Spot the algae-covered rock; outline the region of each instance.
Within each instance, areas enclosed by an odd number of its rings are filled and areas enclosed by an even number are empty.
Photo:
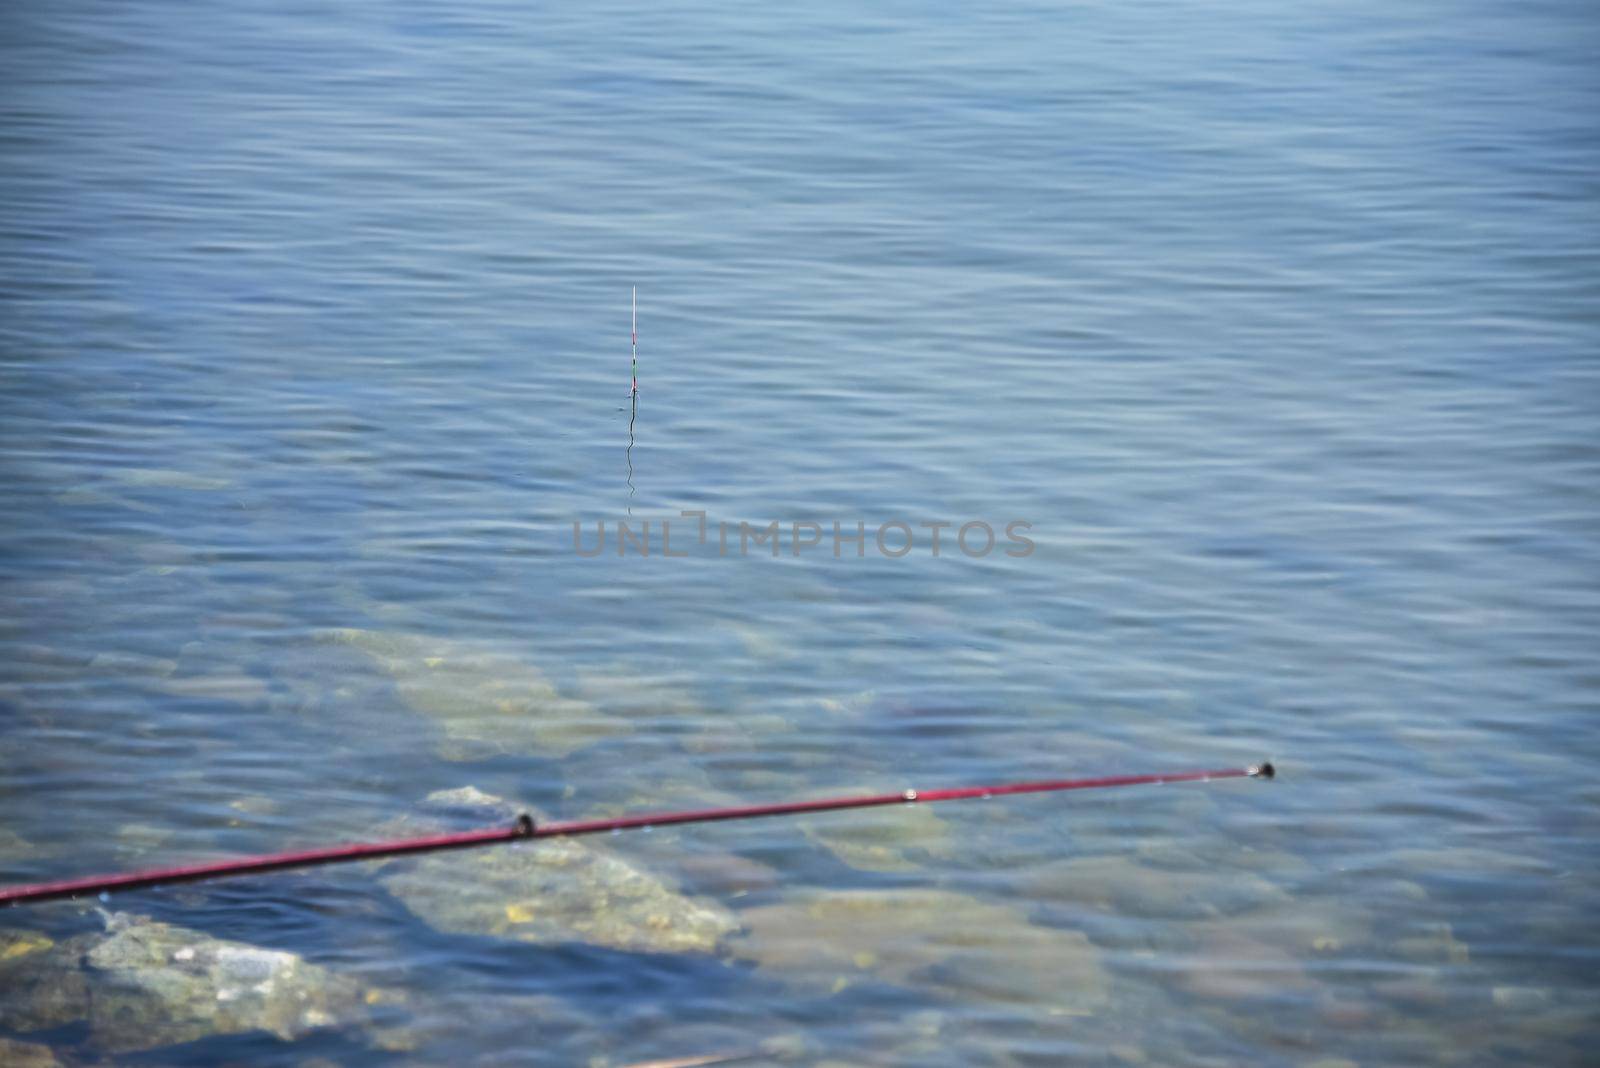
[[[77,964],[73,946],[62,947],[46,935],[32,930],[0,930],[0,1030],[22,1033],[56,1027],[85,1017],[88,1009],[87,983]]]
[[[57,944],[37,933],[12,931],[0,937],[0,984],[8,993],[0,999],[0,1028],[23,1033],[85,1019],[94,1046],[110,1052],[128,1052],[187,1042],[211,1035],[266,1031],[288,1041],[317,1028],[351,1021],[362,1015],[368,993],[354,983],[289,953],[220,939],[139,916],[117,914],[108,918],[108,931],[81,935]]]
[[[366,999],[357,985],[287,952],[216,939],[181,928],[136,917],[117,917],[108,936],[89,950],[85,960],[90,970],[91,1024],[98,1045],[111,1050],[133,1050],[188,1041],[208,1035],[265,1030],[284,1040],[358,1016]]]
[[[596,711],[589,703],[564,697],[540,671],[512,656],[466,644],[401,633],[345,629],[323,633],[324,640],[357,648],[392,678],[402,701],[409,707],[438,721],[448,740],[440,754],[451,760],[470,760],[516,752],[560,756],[627,729],[626,724]]]
[[[539,944],[580,942],[637,952],[710,953],[739,925],[731,912],[714,902],[684,895],[640,867],[601,846],[577,839],[546,839],[465,853],[432,855],[396,863],[382,879],[387,889],[411,910],[440,931],[486,935]],[[488,821],[520,809],[500,799],[471,788],[429,795],[430,806],[479,807]]]
[[[41,933],[23,929],[0,929],[0,968],[50,948],[55,944],[53,940]]]
[[[871,977],[899,984],[929,986],[964,998],[1036,1004],[1067,1015],[1092,1012],[1107,1001],[1107,978],[1093,946],[1082,933],[1032,924],[1017,910],[954,893],[935,890],[874,890],[840,893],[812,893],[792,902],[752,909],[741,914],[750,932],[737,946],[736,953],[801,984],[839,989],[856,977]]]

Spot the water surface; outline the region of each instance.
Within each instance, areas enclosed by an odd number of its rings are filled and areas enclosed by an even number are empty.
[[[129,896],[108,906],[272,948],[401,993],[416,1063],[616,1064],[744,1049],[781,1064],[1579,1064],[1596,1030],[1596,742],[1598,195],[1596,20],[1582,3],[999,5],[952,13],[921,5],[681,6],[349,3],[333,10],[229,0],[212,4],[21,3],[6,14],[0,157],[0,752],[5,881],[377,836],[434,790],[470,785],[565,816],[876,789],[1278,761],[1282,778],[662,831],[609,843],[643,869],[732,910],[746,933],[711,955],[526,944],[433,929],[362,867]],[[636,523],[694,510],[737,523],[1030,522],[1031,556],[907,553],[804,551],[578,556],[571,525],[630,518]],[[155,1063],[392,1063],[396,1055],[360,1026],[290,1042],[222,1036],[141,1055]],[[421,682],[430,657],[451,658],[469,717],[501,686],[551,687],[550,707],[499,734],[456,722]],[[628,293],[640,290],[637,443],[628,447]],[[73,906],[5,918],[66,936],[101,922]],[[71,1026],[42,1035],[71,1060],[95,1037]],[[857,960],[855,923],[887,933]]]

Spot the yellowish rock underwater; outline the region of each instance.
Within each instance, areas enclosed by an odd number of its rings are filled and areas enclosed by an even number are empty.
[[[440,754],[451,760],[477,760],[508,752],[556,757],[630,729],[627,723],[603,714],[588,703],[563,696],[543,673],[509,653],[462,642],[448,641],[415,634],[341,628],[320,634],[322,641],[350,646],[365,654],[392,679],[402,702],[409,708],[436,721],[446,736]]]

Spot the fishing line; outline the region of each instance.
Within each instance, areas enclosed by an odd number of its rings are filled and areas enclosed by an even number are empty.
[[[637,399],[638,395],[637,374],[637,318],[636,287],[632,287],[632,307],[631,336],[632,381],[630,393],[631,399],[631,411],[628,429],[629,441],[626,452],[627,468],[627,483],[629,490],[628,513],[631,517],[631,503],[636,491],[633,482],[633,466],[631,460],[631,451],[635,444],[634,427],[637,415]]]

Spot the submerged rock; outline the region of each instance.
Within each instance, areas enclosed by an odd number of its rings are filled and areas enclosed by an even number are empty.
[[[576,1057],[562,1057],[562,1044],[579,1049],[594,1049],[605,1043],[608,1018],[584,1015],[575,1004],[553,996],[504,993],[488,998],[475,991],[445,988],[408,1002],[403,1019],[374,1029],[371,1045],[390,1054],[421,1053],[426,1059],[381,1062],[422,1065],[500,1065],[506,1062],[506,1051],[526,1048],[530,1034],[536,1036],[545,1063],[583,1063]]]
[[[704,718],[705,711],[683,687],[681,678],[672,675],[642,674],[624,663],[614,663],[597,669],[579,672],[576,682],[576,693],[583,699],[613,715],[631,720],[637,717],[694,721]]]
[[[1420,924],[1419,933],[1410,937],[1401,938],[1395,944],[1395,949],[1405,959],[1420,963],[1462,965],[1468,964],[1471,958],[1469,945],[1455,938],[1451,925],[1444,922]]]
[[[29,859],[38,855],[39,849],[34,844],[7,828],[0,827],[0,863],[6,863]]]
[[[117,829],[113,836],[119,851],[135,856],[140,856],[154,851],[170,840],[174,833],[173,828],[141,823],[131,823],[123,825]]]
[[[1311,987],[1312,982],[1305,973],[1300,958],[1278,946],[1253,936],[1248,930],[1218,924],[1205,926],[1197,952],[1180,961],[1175,970],[1180,988],[1198,997],[1231,1001],[1269,1000],[1297,994]]]
[[[178,664],[176,660],[122,652],[103,652],[94,656],[89,663],[89,668],[110,674],[124,676],[144,676],[167,677],[177,670]]]
[[[440,754],[450,760],[471,760],[514,752],[561,756],[627,729],[626,723],[597,712],[589,703],[564,697],[539,670],[509,655],[465,644],[410,634],[351,629],[324,632],[323,640],[356,647],[392,679],[403,703],[438,722],[448,739]]]
[[[108,915],[108,931],[77,936],[58,944],[35,932],[9,931],[0,936],[0,986],[8,992],[0,998],[0,1029],[25,1032],[86,1020],[94,1046],[110,1052],[131,1052],[192,1041],[211,1035],[266,1031],[288,1041],[314,1029],[356,1020],[368,1002],[366,990],[291,953],[223,940],[138,915]]]
[[[1528,876],[1555,877],[1560,869],[1545,858],[1486,848],[1461,847],[1457,848],[1418,848],[1397,850],[1383,854],[1381,865],[1374,865],[1374,872],[1390,874],[1414,881],[1443,877],[1487,878],[1519,875]]]
[[[1501,985],[1492,987],[1491,993],[1492,1003],[1499,1008],[1522,1012],[1544,1009],[1552,1000],[1551,990],[1544,988]]]
[[[431,792],[424,800],[424,807],[435,812],[446,813],[453,811],[469,812],[475,816],[501,818],[509,821],[515,818],[519,810],[515,804],[485,792],[474,786],[468,786]]]
[[[1035,925],[1015,909],[939,890],[874,890],[843,893],[813,893],[793,902],[753,909],[741,914],[750,932],[737,946],[737,954],[803,984],[840,989],[856,977],[872,977],[893,983],[931,987],[959,997],[1040,1005],[1067,1015],[1090,1013],[1108,1001],[1107,978],[1092,944],[1079,932]]]
[[[733,913],[715,902],[683,895],[649,872],[599,846],[577,839],[549,839],[462,853],[437,854],[399,862],[381,879],[387,889],[413,912],[439,930],[543,944],[581,942],[629,951],[675,953],[712,953],[739,925]],[[460,811],[476,807],[487,822],[521,810],[507,802],[469,787],[430,795],[428,805]]]
[[[673,863],[674,872],[690,887],[700,892],[727,897],[739,897],[754,891],[769,890],[781,884],[781,875],[777,869],[753,859],[731,852],[697,851],[680,853]]]
[[[48,1046],[0,1038],[0,1063],[10,1068],[59,1068],[60,1063]]]
[[[85,483],[70,487],[51,496],[57,504],[72,507],[116,507],[148,514],[159,514],[161,509],[144,503],[97,489],[93,484]]]
[[[1246,924],[1252,937],[1275,946],[1296,958],[1308,960],[1333,954],[1347,954],[1372,945],[1374,916],[1365,903],[1330,897],[1298,896],[1280,905],[1261,909],[1239,919],[1192,925],[1191,930],[1201,934],[1223,930],[1238,930]]]
[[[923,867],[916,858],[945,859],[955,854],[948,824],[926,806],[906,805],[848,813],[842,817],[837,814],[803,820],[800,826],[806,837],[827,849],[843,863],[858,870],[874,872],[907,872]]]
[[[1141,918],[1187,920],[1207,919],[1240,913],[1288,901],[1287,892],[1254,875],[1237,872],[1176,871],[1153,868],[1121,855],[1073,859],[1046,864],[1024,877],[1019,885],[1024,897],[1058,904],[1083,906]]]
[[[71,943],[62,946],[38,931],[13,929],[0,931],[0,1030],[25,1033],[59,1026],[86,1017],[88,1009],[87,977],[77,968],[82,946]]]

